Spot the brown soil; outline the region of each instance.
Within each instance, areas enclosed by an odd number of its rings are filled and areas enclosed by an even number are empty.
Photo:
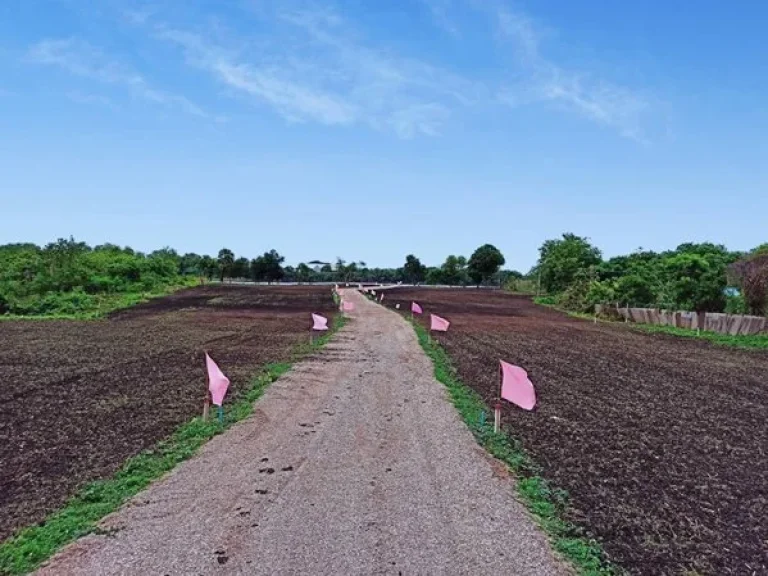
[[[228,399],[234,399],[261,365],[287,359],[295,345],[308,337],[311,311],[333,316],[334,307],[329,287],[276,287],[222,286],[189,289],[121,312],[104,321],[0,321],[0,440],[0,542],[17,528],[40,521],[88,481],[112,474],[126,459],[157,442],[200,411],[206,386],[203,350],[207,350],[232,380]]]
[[[530,299],[491,290],[388,289],[384,302],[390,308],[401,302],[401,313],[407,314],[412,299],[424,306],[424,323],[431,311],[452,321],[449,332],[438,336],[457,366],[461,378],[490,402],[498,393],[498,359],[524,366],[536,386],[539,406],[531,413],[505,405],[504,424],[540,464],[544,476],[570,493],[573,520],[602,542],[611,559],[634,574],[768,574],[768,353],[719,347],[702,341],[641,333],[621,325],[594,324],[534,305]]]

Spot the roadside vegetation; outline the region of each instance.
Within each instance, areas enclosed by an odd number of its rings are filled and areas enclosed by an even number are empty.
[[[596,304],[708,312],[763,315],[768,311],[768,244],[763,244],[748,252],[729,251],[725,246],[708,243],[685,243],[672,250],[656,252],[639,249],[631,254],[603,260],[601,251],[586,238],[567,233],[560,238],[548,240],[540,247],[538,262],[528,275],[528,279],[537,279],[537,288],[548,297],[540,302],[555,305],[574,312],[593,313]]]

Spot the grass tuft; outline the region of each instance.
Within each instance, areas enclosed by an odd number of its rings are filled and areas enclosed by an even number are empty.
[[[7,575],[25,574],[32,571],[66,544],[80,537],[98,530],[97,523],[156,480],[193,455],[209,440],[250,415],[253,411],[253,403],[262,396],[270,384],[289,371],[293,363],[326,344],[333,334],[346,324],[347,318],[337,315],[329,332],[315,340],[314,344],[304,343],[295,349],[290,362],[267,364],[251,381],[247,389],[231,404],[226,405],[223,423],[219,423],[214,412],[211,419],[205,423],[199,416],[183,424],[169,437],[154,446],[127,460],[113,476],[87,484],[60,509],[38,524],[22,529],[0,544],[0,574]]]
[[[485,421],[480,415],[490,411],[481,397],[471,388],[460,381],[447,353],[437,342],[429,338],[427,330],[418,323],[412,321],[420,345],[433,364],[436,379],[446,386],[452,402],[480,445],[496,458],[506,464],[517,477],[516,485],[519,498],[524,504],[550,538],[555,549],[574,566],[578,573],[587,576],[604,576],[620,574],[619,568],[609,563],[599,543],[582,535],[582,530],[564,519],[568,504],[568,496],[566,492],[553,487],[539,475],[540,469],[523,449],[518,440],[503,433],[494,434],[492,418]]]

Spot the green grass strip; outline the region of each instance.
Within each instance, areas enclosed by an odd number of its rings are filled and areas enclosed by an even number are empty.
[[[555,549],[574,566],[578,573],[587,576],[600,576],[620,574],[621,570],[608,562],[598,542],[585,536],[583,530],[564,519],[569,497],[565,491],[556,489],[539,475],[539,469],[517,440],[504,433],[494,433],[492,418],[487,421],[481,418],[481,413],[491,413],[480,395],[460,381],[447,353],[438,343],[429,338],[427,330],[417,322],[412,322],[422,349],[433,362],[435,378],[447,387],[452,402],[479,444],[497,459],[505,463],[517,477],[516,486],[519,497],[549,537]]]
[[[744,349],[768,349],[768,334],[742,335],[732,335],[703,330],[699,331],[683,328],[669,326],[607,320],[599,317],[597,321],[618,325],[624,325],[630,329],[642,332],[656,334],[660,333],[680,337],[704,340],[722,346]],[[536,297],[533,302],[539,305],[552,308],[577,318],[593,321],[595,316],[589,314],[574,312],[564,309],[554,304],[550,297]]]
[[[656,333],[667,334],[680,337],[691,338],[708,341],[718,345],[736,348],[747,349],[768,349],[768,334],[740,335],[734,335],[724,334],[708,331],[703,331],[698,332],[694,330],[669,326],[629,323],[629,328],[648,333]]]
[[[38,524],[22,529],[0,544],[0,574],[16,575],[29,573],[71,541],[98,530],[97,523],[105,516],[115,511],[127,501],[156,480],[193,455],[209,440],[250,415],[255,401],[261,397],[270,384],[289,371],[293,363],[326,344],[333,334],[346,324],[347,318],[337,314],[329,332],[315,340],[313,344],[307,342],[296,347],[289,362],[265,365],[233,403],[225,406],[224,423],[218,423],[214,409],[211,420],[204,422],[199,416],[183,424],[170,436],[153,447],[129,459],[113,476],[87,484],[60,509]]]

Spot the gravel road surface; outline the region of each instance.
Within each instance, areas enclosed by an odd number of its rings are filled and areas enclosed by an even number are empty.
[[[103,534],[88,536],[67,547],[38,572],[46,575],[181,574],[401,574],[405,575],[446,574],[548,575],[569,573],[513,495],[512,478],[478,447],[447,398],[444,387],[433,378],[431,363],[421,351],[412,328],[399,317],[350,290],[345,295],[357,304],[350,323],[320,352],[295,366],[293,371],[274,383],[258,403],[254,415],[208,443],[198,454],[103,521]]]

